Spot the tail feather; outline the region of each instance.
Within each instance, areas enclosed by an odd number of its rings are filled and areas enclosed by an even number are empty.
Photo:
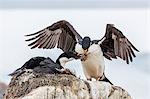
[[[14,71],[14,72],[9,74],[9,76],[18,76],[24,73],[25,71],[21,68],[18,69]]]
[[[110,80],[105,77],[102,81],[108,82],[112,85],[113,85],[110,81]]]
[[[112,86],[113,84],[109,81],[111,80],[107,79],[107,78],[104,73],[102,77],[100,78],[103,78],[98,80],[100,81],[104,81],[110,83]]]

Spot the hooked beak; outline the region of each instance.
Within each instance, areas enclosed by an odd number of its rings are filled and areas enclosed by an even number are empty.
[[[85,48],[84,53],[87,53],[88,51],[88,49],[86,49]]]

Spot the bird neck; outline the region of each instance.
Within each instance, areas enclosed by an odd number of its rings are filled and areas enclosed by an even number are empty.
[[[67,63],[63,62],[59,64],[63,67],[65,67],[65,64]]]
[[[65,67],[66,61],[64,59],[66,58],[58,58],[56,61],[56,63],[62,66],[63,67]]]
[[[59,59],[57,59],[56,62],[57,64],[61,65]]]

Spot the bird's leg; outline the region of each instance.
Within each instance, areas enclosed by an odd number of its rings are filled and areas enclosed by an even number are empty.
[[[87,80],[92,81],[92,79],[91,78],[87,78]]]
[[[90,81],[92,81],[92,80],[91,76],[87,75],[86,74],[86,79]]]
[[[101,81],[106,77],[104,75],[100,76],[99,75],[96,79],[97,81]]]
[[[101,76],[100,76],[95,80],[100,81],[104,81],[110,83],[112,85],[113,85],[106,77],[104,74]]]

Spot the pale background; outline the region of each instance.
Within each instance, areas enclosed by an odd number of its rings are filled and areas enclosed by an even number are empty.
[[[51,1],[51,3],[45,0],[46,4],[39,0],[35,4],[35,0],[31,0],[31,3],[27,0],[22,3],[17,0],[14,2],[10,2],[10,0],[0,0],[0,80],[8,84],[10,80],[10,77],[8,77],[8,74],[20,67],[28,60],[32,57],[39,56],[51,57],[55,61],[62,51],[57,49],[51,50],[34,49],[32,50],[27,46],[28,42],[25,42],[26,37],[25,39],[24,35],[36,32],[46,27],[59,20],[65,19],[70,22],[79,33],[83,36],[89,36],[93,39],[100,39],[104,35],[107,22],[108,23],[112,23],[123,32],[126,37],[141,51],[137,53],[137,57],[133,60],[135,61],[129,65],[128,65],[120,59],[111,61],[105,60],[106,70],[106,75],[114,84],[122,87],[129,92],[134,99],[148,99],[150,96],[150,78],[149,80],[150,72],[150,43],[149,45],[150,39],[149,40],[150,32],[150,9],[148,5],[148,1],[138,0],[133,0],[132,2],[124,0],[121,1],[117,0],[112,0],[111,3],[106,3],[107,0],[101,3],[97,0],[92,1],[88,0],[86,4],[85,1],[80,2],[79,0],[76,1],[72,0],[74,4],[67,0],[64,0],[59,3],[58,4],[59,0],[55,1]],[[77,75],[84,79],[85,79],[83,75],[81,66],[80,61],[74,61],[68,64],[68,68],[74,70],[75,68]]]

